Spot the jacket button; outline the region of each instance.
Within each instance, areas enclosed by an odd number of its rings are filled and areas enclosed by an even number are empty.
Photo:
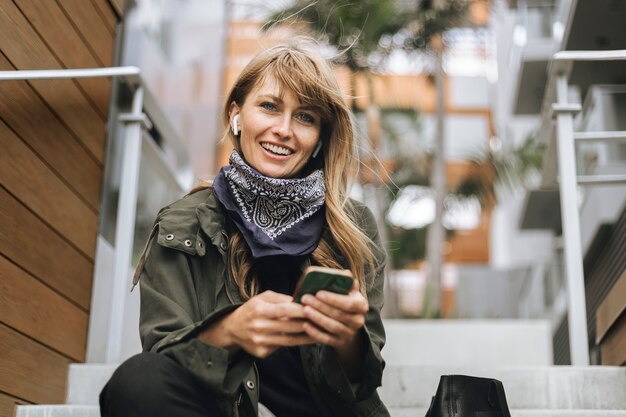
[[[165,239],[168,241],[170,241],[174,239],[174,235],[173,234],[170,234],[166,235]]]
[[[247,388],[251,390],[255,388],[255,384],[252,380],[248,380],[247,382],[246,380],[246,384]]]
[[[212,361],[208,361],[207,363],[207,367],[212,367],[213,363]]]
[[[222,241],[220,244],[220,246],[222,250],[226,250],[227,248],[227,247],[226,243]]]
[[[192,246],[192,244],[191,240],[185,240],[184,243],[185,246],[190,247]]]

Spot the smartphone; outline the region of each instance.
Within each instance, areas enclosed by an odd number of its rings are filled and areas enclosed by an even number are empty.
[[[351,271],[318,266],[310,266],[305,269],[296,286],[293,297],[295,302],[300,303],[302,296],[306,294],[314,294],[321,290],[329,291],[341,294],[348,294],[353,284],[353,279]]]

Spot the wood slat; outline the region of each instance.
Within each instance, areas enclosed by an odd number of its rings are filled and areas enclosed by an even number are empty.
[[[616,323],[605,338],[600,345],[601,361],[603,365],[621,366],[626,364],[626,313],[623,313],[616,321]]]
[[[95,252],[98,219],[96,213],[62,182],[49,167],[10,130],[4,123],[0,121],[0,164],[3,168],[0,172],[0,183],[23,203],[74,244],[88,257],[93,260]]]
[[[65,68],[93,68],[102,67],[103,63],[96,59],[56,2],[52,1],[15,0],[16,4],[54,54],[61,62]],[[110,86],[110,80],[106,78],[87,78],[76,80],[96,106],[102,116],[106,117],[108,110]],[[109,36],[111,43],[114,37]]]
[[[596,343],[599,343],[606,334],[622,314],[626,314],[626,270],[624,270],[617,281],[611,288],[609,292],[599,306],[596,312]]]
[[[29,82],[55,112],[74,133],[89,151],[99,162],[103,162],[105,137],[105,119],[96,110],[78,87],[73,80],[37,80]],[[0,49],[17,69],[61,69],[62,67],[17,7],[11,1],[1,0],[0,5]]]
[[[124,0],[109,0],[110,5],[111,4],[117,15],[119,20],[123,19],[125,10],[124,5]]]
[[[15,409],[16,405],[26,404],[27,403],[19,399],[6,394],[0,392],[0,416],[11,417],[15,416]]]
[[[98,11],[90,1],[80,0],[62,0],[57,3],[65,10],[67,14],[96,55],[101,63],[105,66],[112,66],[113,62],[113,57],[114,39]]]
[[[5,326],[0,323],[0,369],[2,373],[0,380],[0,390],[9,394],[35,403],[48,404],[62,403],[64,401],[69,360],[32,340]]]
[[[116,31],[118,20],[117,16],[112,6],[108,0],[92,0],[92,2],[98,10],[106,25],[110,33],[114,36]]]
[[[100,204],[100,191],[102,179],[102,168],[98,163],[50,110],[41,99],[25,81],[5,81],[0,83],[0,118],[8,125],[53,169],[87,202],[94,211],[98,211]],[[0,70],[10,70],[14,69],[0,52]]]
[[[41,343],[52,348],[78,362],[84,361],[88,323],[88,314],[66,299],[28,274],[0,255],[0,322],[20,331]]]
[[[7,258],[80,306],[85,310],[89,309],[90,303],[93,269],[93,264],[7,192],[4,188],[0,187],[0,252]]]

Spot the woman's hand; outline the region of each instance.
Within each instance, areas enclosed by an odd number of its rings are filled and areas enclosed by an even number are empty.
[[[354,379],[359,377],[361,360],[363,354],[360,343],[362,334],[361,330],[365,322],[365,316],[369,308],[368,302],[358,289],[358,281],[355,280],[352,288],[347,296],[326,291],[319,291],[315,296],[307,295],[301,297],[305,316],[309,321],[302,326],[305,332],[317,343],[333,346],[337,352],[349,376]]]
[[[367,300],[358,290],[358,283],[356,279],[348,295],[343,295],[327,291],[319,291],[315,296],[307,295],[302,297],[305,316],[310,322],[304,324],[304,330],[318,343],[329,345],[339,348],[350,344],[365,323],[365,315],[369,308]]]
[[[257,357],[263,358],[268,356],[280,347],[315,343],[314,339],[305,333],[304,326],[305,321],[304,306],[292,302],[293,297],[271,291],[266,291],[251,298],[241,306],[223,318],[214,323],[201,333],[200,338],[207,343],[225,348],[231,351],[235,351],[240,348]]]

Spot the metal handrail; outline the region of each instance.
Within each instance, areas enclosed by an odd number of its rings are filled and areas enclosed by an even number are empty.
[[[537,139],[538,143],[548,143],[551,132],[552,118],[553,114],[552,107],[556,100],[556,85],[558,76],[562,75],[569,78],[574,62],[595,62],[618,61],[626,61],[626,49],[622,50],[590,51],[560,51],[554,54],[548,66],[548,80],[543,99],[541,112],[542,118]]]
[[[626,141],[626,131],[587,131],[583,132],[574,132],[574,139],[579,142],[591,142],[596,141],[600,142],[617,141]]]
[[[599,132],[581,134],[574,132],[574,115],[581,110],[580,104],[568,102],[568,81],[575,62],[591,62],[626,61],[626,50],[614,50],[612,51],[562,51],[555,53],[548,69],[548,80],[542,104],[542,120],[537,141],[548,144],[549,157],[557,159],[558,165],[565,266],[567,280],[568,320],[572,365],[589,365],[589,358],[585,293],[581,243],[580,220],[577,201],[577,184],[593,185],[623,181],[623,176],[607,176],[595,177],[577,176],[575,151],[576,145],[576,135],[583,140],[599,139]],[[552,158],[544,167],[544,177],[548,174],[555,176],[557,171],[550,167]],[[556,133],[555,147],[551,138]]]
[[[82,69],[64,69],[42,70],[22,70],[0,71],[0,80],[23,80],[46,79],[90,78],[107,77],[123,77],[133,81],[139,82],[141,70],[137,67],[131,66],[125,66],[121,67],[90,68]]]
[[[0,81],[58,79],[101,78],[122,78],[131,86],[141,86],[143,90],[142,106],[148,115],[150,120],[162,134],[162,138],[166,141],[175,153],[178,168],[184,170],[189,168],[191,164],[188,153],[175,129],[168,120],[157,100],[153,95],[141,75],[141,69],[134,66],[122,66],[118,67],[89,68],[79,69],[56,69],[34,70],[22,70],[0,71]]]

